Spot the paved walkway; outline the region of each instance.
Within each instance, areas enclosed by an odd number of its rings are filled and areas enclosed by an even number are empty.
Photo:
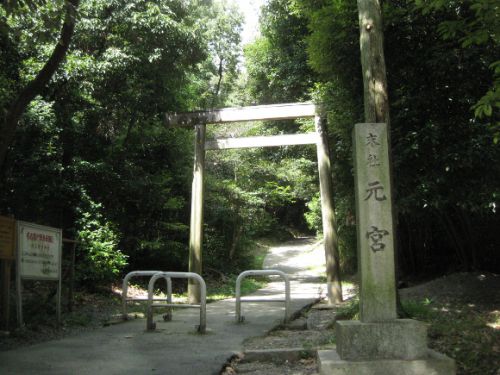
[[[263,335],[276,326],[284,316],[284,303],[242,303],[242,313],[245,317],[245,324],[235,324],[235,305],[234,298],[207,304],[207,334],[202,335],[195,333],[195,325],[199,324],[199,309],[184,309],[174,310],[172,322],[164,322],[158,315],[156,332],[145,332],[145,319],[139,319],[92,331],[73,337],[43,343],[15,350],[0,353],[0,375],[13,374],[90,374],[121,374],[210,375],[217,374],[231,354],[242,349],[243,342],[246,338]],[[294,241],[272,249],[264,264],[265,268],[277,268],[291,274],[291,312],[297,311],[324,295],[324,286],[320,281],[319,276],[324,266],[323,248],[309,239]],[[253,293],[257,298],[283,298],[284,282],[270,282],[265,288]]]

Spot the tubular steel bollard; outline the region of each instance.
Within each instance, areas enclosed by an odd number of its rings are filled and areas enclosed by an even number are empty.
[[[284,323],[287,323],[290,317],[290,286],[289,277],[283,271],[277,270],[248,270],[241,273],[238,277],[236,281],[236,320],[238,324],[244,321],[244,316],[241,315],[241,302],[285,302],[285,312]],[[271,299],[273,300],[265,299],[261,299],[241,300],[241,283],[244,278],[248,276],[257,276],[257,275],[261,276],[276,275],[280,276],[284,279],[285,285],[285,299],[281,300]]]
[[[196,308],[200,308],[200,323],[197,329],[199,333],[206,333],[206,285],[204,279],[198,274],[190,272],[161,272],[154,274],[150,280],[148,287],[147,321],[146,330],[151,331],[156,328],[156,323],[153,322],[153,307],[168,307],[189,308],[193,307]],[[158,279],[163,277],[172,278],[186,278],[198,281],[200,288],[200,304],[174,304],[170,302],[166,304],[154,304],[153,295],[154,284]]]
[[[140,271],[133,271],[128,273],[123,280],[122,289],[122,317],[124,320],[128,320],[127,309],[127,301],[148,301],[148,298],[127,298],[128,290],[128,284],[129,280],[133,277],[140,276],[152,276],[158,273],[162,273],[164,271],[147,270],[149,271],[138,270]],[[167,286],[167,299],[156,299],[154,300],[166,301],[171,304],[172,302],[172,283],[171,278],[167,277],[162,277],[166,280]],[[172,312],[170,308],[164,316],[164,321],[170,321],[172,318]]]

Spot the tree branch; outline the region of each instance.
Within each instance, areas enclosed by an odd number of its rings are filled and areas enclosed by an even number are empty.
[[[0,132],[2,136],[0,139],[0,170],[2,169],[8,149],[11,145],[20,119],[30,102],[38,95],[49,82],[53,75],[64,59],[68,50],[73,35],[76,22],[76,13],[80,0],[66,0],[65,9],[65,16],[63,25],[61,29],[60,38],[51,55],[36,77],[23,88],[10,107],[4,119]]]

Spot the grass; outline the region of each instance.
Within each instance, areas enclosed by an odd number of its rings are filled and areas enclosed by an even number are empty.
[[[218,285],[211,285],[207,286],[207,302],[211,302],[229,298],[235,297],[235,293],[236,281],[237,276],[233,275],[234,276],[229,277],[227,282],[222,283]],[[247,295],[265,286],[267,281],[261,279],[253,278],[245,278],[241,284],[241,295]]]
[[[457,375],[496,375],[500,365],[500,331],[496,323],[500,318],[500,312],[492,311],[488,308],[465,303],[453,302],[440,302],[427,299],[420,301],[408,300],[403,302],[404,309],[412,318],[429,323],[428,337],[430,347],[456,360],[457,368]]]
[[[356,295],[356,297],[351,299],[340,306],[336,309],[336,319],[339,320],[359,320],[359,299]]]
[[[423,301],[407,301],[406,306],[415,318],[430,324],[428,334],[430,347],[455,359],[457,364],[457,375],[496,375],[500,365],[500,331],[494,322],[499,320],[500,312],[469,304],[448,302],[442,303],[425,300]]]
[[[408,300],[402,301],[402,308],[405,313],[411,318],[419,320],[428,321],[432,320],[435,316],[436,312],[431,308],[432,301],[428,299],[421,300],[423,301]]]

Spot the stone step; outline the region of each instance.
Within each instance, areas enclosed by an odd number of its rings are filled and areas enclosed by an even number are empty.
[[[341,359],[336,350],[318,350],[318,366],[320,375],[456,375],[455,361],[439,353],[429,349],[425,358],[411,360],[391,359],[384,359],[360,361],[346,361]]]
[[[322,330],[327,329],[332,327],[335,322],[336,316],[336,312],[332,309],[314,309],[314,308],[309,311],[307,318],[307,329],[312,330]]]

